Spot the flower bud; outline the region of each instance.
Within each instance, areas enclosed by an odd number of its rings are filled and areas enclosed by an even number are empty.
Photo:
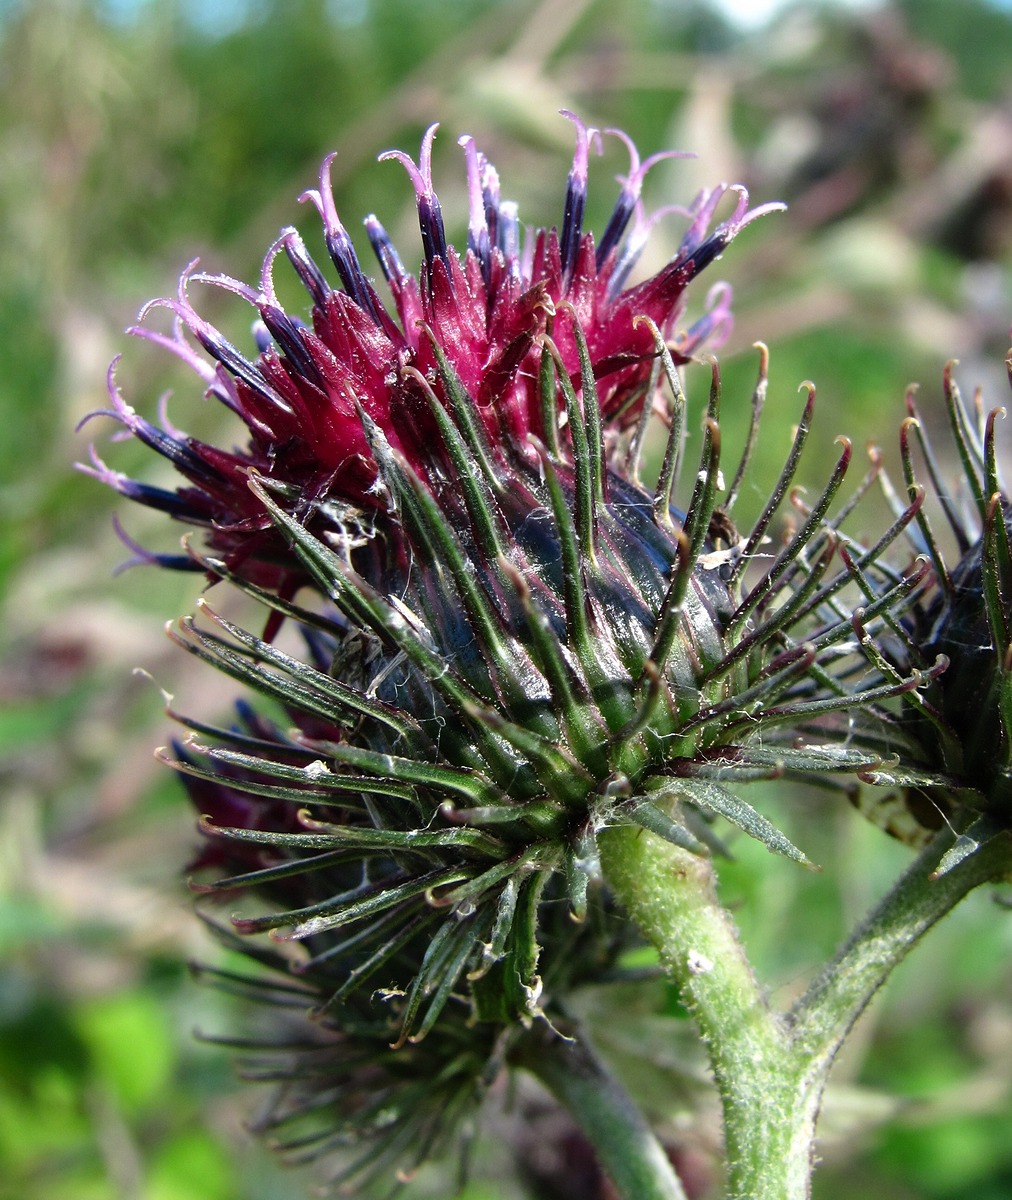
[[[945,823],[960,833],[959,843],[939,867],[946,869],[987,839],[1012,828],[1012,614],[1012,568],[1010,504],[997,466],[996,421],[1005,411],[999,408],[984,416],[980,404],[975,420],[960,397],[950,363],[945,371],[944,390],[952,436],[965,477],[955,485],[945,479],[910,391],[907,416],[900,437],[905,482],[912,498],[927,491],[916,479],[915,453],[917,449],[959,558],[951,568],[927,513],[922,508],[910,530],[912,544],[932,565],[931,586],[920,596],[900,629],[886,670],[924,671],[923,685],[904,694],[894,730],[891,759],[862,775],[870,783],[903,789],[901,796],[879,801],[873,793],[863,801],[866,811],[902,839],[920,845]]]

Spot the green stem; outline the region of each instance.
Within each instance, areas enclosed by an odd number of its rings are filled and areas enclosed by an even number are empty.
[[[1007,872],[1012,862],[1009,837],[995,838],[938,880],[931,873],[953,837],[947,833],[919,858],[843,948],[789,1017],[771,1010],[747,960],[730,917],[718,902],[711,862],[633,827],[614,827],[599,836],[602,868],[617,897],[653,944],[695,1016],[707,1045],[723,1107],[729,1200],[805,1200],[809,1197],[816,1122],[827,1075],[841,1042],[874,993],[919,937],[972,889]]]
[[[835,1053],[855,1021],[887,977],[924,934],[970,892],[982,884],[999,879],[1012,869],[1012,837],[1004,833],[990,839],[946,873],[935,878],[934,872],[943,854],[954,842],[953,834],[946,828],[926,848],[838,952],[790,1013],[794,1044],[807,1055]]]
[[[666,1154],[629,1095],[601,1063],[579,1031],[566,1028],[565,1033],[574,1035],[565,1039],[550,1029],[537,1029],[521,1043],[511,1056],[514,1063],[529,1070],[567,1109],[590,1141],[599,1162],[623,1200],[686,1200],[685,1193]]]
[[[736,1200],[795,1200],[808,1194],[811,1146],[818,1100],[804,1084],[791,1054],[787,1026],[770,1009],[747,960],[730,917],[717,900],[711,862],[633,827],[614,827],[599,835],[602,869],[615,894],[659,952],[663,965],[680,986],[684,1003],[693,1011],[707,1045],[723,1105],[728,1195]]]

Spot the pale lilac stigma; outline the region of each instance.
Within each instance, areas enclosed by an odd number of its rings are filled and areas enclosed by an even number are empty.
[[[511,201],[502,201],[499,207],[498,218],[497,245],[502,253],[510,275],[517,279],[521,278],[520,246],[520,227],[518,207],[516,203]]]
[[[359,263],[353,243],[338,215],[333,195],[331,172],[332,165],[337,156],[335,151],[326,156],[321,167],[319,189],[309,189],[299,196],[301,202],[311,201],[317,209],[323,222],[327,249],[348,295],[379,324],[380,319],[372,291]]]
[[[126,333],[143,339],[161,347],[176,356],[196,373],[209,388],[216,380],[215,368],[199,355],[185,339],[184,333],[185,325],[178,316],[173,323],[173,336],[167,335],[140,325],[129,326]]]
[[[387,151],[379,156],[379,161],[396,160],[404,166],[415,189],[420,231],[427,267],[431,269],[437,258],[448,264],[448,252],[440,205],[433,186],[431,168],[432,145],[439,123],[434,123],[427,130],[422,141],[418,165],[405,152],[396,150]]]
[[[163,298],[152,300],[141,309],[138,320],[142,323],[155,308],[166,308],[182,321],[205,350],[236,378],[241,380],[268,404],[288,415],[292,415],[292,408],[267,381],[259,369],[237,350],[217,329],[198,314],[188,298],[186,287],[191,278],[238,293],[255,305],[259,298],[254,290],[223,275],[194,274],[195,261],[181,274],[177,299]]]
[[[332,290],[316,263],[309,254],[298,232],[292,227],[283,230],[278,242],[284,250],[289,260],[316,306],[323,309]]]
[[[496,168],[479,152],[478,156],[481,185],[486,224],[488,229],[491,243],[498,246],[498,225],[500,206],[501,202],[499,177]]]
[[[689,256],[701,243],[709,227],[716,209],[728,189],[726,184],[721,184],[711,190],[705,189],[698,194],[689,209],[693,219],[682,238],[679,248],[679,256]]]
[[[600,131],[586,125],[570,110],[561,110],[561,114],[574,124],[576,131],[576,145],[573,162],[567,180],[566,200],[560,237],[560,249],[563,277],[568,280],[576,263],[581,239],[586,201],[589,169],[589,154],[592,141],[598,155],[602,150]]]
[[[636,211],[646,175],[658,162],[674,158],[693,157],[692,153],[672,150],[655,153],[641,163],[637,147],[624,131],[608,128],[605,133],[617,137],[625,144],[630,156],[630,164],[628,176],[618,178],[622,188],[611,217],[602,235],[596,251],[596,262],[599,270],[621,240],[630,220]]]
[[[684,206],[674,205],[663,206],[647,216],[641,200],[637,200],[634,210],[635,219],[632,230],[620,252],[608,279],[608,299],[614,299],[622,290],[628,277],[640,256],[656,223],[663,218],[674,214],[691,220],[692,214]]]
[[[186,554],[169,554],[152,552],[133,539],[125,530],[118,517],[114,515],[112,521],[113,528],[117,537],[132,554],[131,558],[117,565],[113,571],[113,575],[119,575],[127,570],[137,566],[152,566],[177,570],[199,571],[201,566]],[[122,494],[146,504],[150,507],[159,507],[152,499],[151,493],[162,490],[149,488],[145,485],[135,484],[136,488],[141,490],[136,494],[120,489]],[[172,509],[166,508],[169,514],[174,515]]]
[[[734,293],[727,282],[719,282],[711,287],[706,297],[704,313],[688,329],[673,339],[672,345],[682,357],[689,358],[705,343],[709,350],[716,350],[725,344],[733,328],[732,298]]]
[[[132,435],[194,478],[210,482],[213,474],[181,437],[176,436],[152,424],[142,417],[124,400],[115,380],[115,371],[121,359],[118,355],[109,366],[106,381],[107,391],[112,408],[100,410],[88,416],[107,415],[118,421]],[[121,493],[124,488],[114,484]],[[93,454],[93,462],[98,457]]]
[[[487,220],[485,200],[481,178],[481,164],[474,140],[470,135],[464,135],[457,140],[465,154],[469,203],[468,248],[478,259],[486,285],[490,283],[490,233]]]

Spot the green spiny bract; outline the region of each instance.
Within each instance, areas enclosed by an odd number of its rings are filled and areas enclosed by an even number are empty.
[[[1012,831],[1012,560],[1008,490],[1001,477],[995,427],[1005,409],[985,411],[979,395],[972,414],[960,395],[950,362],[944,372],[943,391],[953,445],[963,478],[950,481],[936,454],[910,389],[900,443],[902,470],[908,495],[919,504],[916,519],[907,532],[912,545],[932,565],[931,584],[882,648],[869,647],[870,656],[885,678],[941,665],[924,687],[905,695],[898,709],[862,714],[862,742],[879,747],[884,763],[860,774],[866,782],[896,790],[884,799],[869,791],[860,800],[865,811],[902,840],[921,845],[946,823],[961,835],[938,869],[947,870],[990,838]],[[932,493],[946,531],[937,530],[921,500]],[[884,478],[886,494],[898,505],[894,490]],[[926,484],[918,481],[919,459]],[[945,552],[946,538],[956,552]]]

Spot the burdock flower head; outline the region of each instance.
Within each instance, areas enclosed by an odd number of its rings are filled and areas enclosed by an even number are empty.
[[[739,535],[730,518],[749,455],[726,484],[720,465],[719,374],[714,363],[699,452],[681,510],[673,503],[689,425],[678,366],[728,330],[728,289],[712,288],[702,317],[683,331],[684,290],[753,219],[781,205],[750,209],[744,188],[720,186],[695,198],[676,255],[650,279],[626,286],[651,222],[639,198],[649,168],[626,138],[631,162],[610,221],[598,241],[582,227],[590,154],[600,136],[572,116],[577,138],[560,227],[524,232],[491,164],[463,137],[470,210],[465,252],[449,246],[431,174],[432,127],[416,163],[397,151],[415,189],[424,258],[418,278],[407,272],[376,217],[365,225],[393,303],[393,315],[362,267],[333,201],[326,159],[318,188],[303,196],[317,208],[340,287],[331,284],[292,228],[270,248],[258,286],[186,270],[177,297],[146,306],[175,315],[173,332],[132,331],[180,356],[246,427],[248,444],[229,451],[151,423],[128,406],[110,380],[111,416],[173,463],[186,482],[171,491],[132,481],[93,458],[92,473],[121,492],[203,531],[182,556],[137,555],[234,583],[271,611],[263,637],[240,628],[202,603],[203,623],[185,619],[173,635],[185,648],[266,697],[267,707],[226,730],[197,723],[170,761],[188,777],[208,841],[199,861],[201,891],[251,893],[261,910],[233,918],[234,932],[301,944],[302,958],[279,954],[254,936],[235,940],[254,958],[299,976],[276,995],[313,1011],[329,1048],[310,1069],[287,1068],[293,1090],[275,1118],[325,1115],[309,1146],[375,1132],[395,1156],[423,1152],[443,1118],[469,1107],[461,1097],[507,1055],[511,1033],[558,1016],[567,987],[610,970],[631,935],[602,884],[595,839],[605,825],[634,822],[697,853],[720,845],[710,825],[717,814],[799,862],[805,856],[727,784],[785,774],[869,768],[879,755],[794,740],[793,726],[920,687],[932,673],[897,670],[865,689],[853,676],[854,626],[840,596],[858,580],[871,588],[861,629],[885,629],[923,584],[926,571],[880,572],[876,547],[849,553],[830,513],[851,456],[847,443],[823,492],[777,545],[768,547],[812,424],[811,388],[781,478],[750,533]],[[241,353],[195,311],[187,289],[198,281],[234,292],[256,308],[257,357]],[[282,251],[309,292],[310,324],[280,308],[271,274]],[[657,482],[642,483],[641,451],[652,413],[668,428]],[[753,403],[752,445],[767,383],[764,348]],[[881,543],[892,541],[917,513],[911,503]],[[276,637],[283,624],[302,636],[295,650]]]
[[[910,670],[930,672],[926,686],[904,694],[899,709],[863,712],[859,724],[864,745],[877,747],[883,762],[861,773],[864,781],[890,789],[888,794],[865,792],[859,802],[869,815],[902,840],[921,845],[946,823],[961,835],[939,866],[946,871],[993,836],[1012,830],[1012,555],[1009,542],[1012,517],[1008,488],[1000,473],[995,431],[1005,409],[986,410],[979,392],[971,409],[961,397],[951,362],[944,371],[943,388],[953,456],[960,463],[962,476],[941,461],[917,405],[915,389],[908,392],[900,446],[904,485],[918,513],[905,532],[913,550],[931,565],[930,584],[878,648],[865,638],[866,653],[885,679]],[[886,495],[897,508],[896,491],[882,474]]]
[[[449,246],[431,174],[432,126],[423,141],[418,165],[400,151],[383,155],[404,165],[414,187],[425,262],[418,277],[408,273],[375,215],[364,222],[397,315],[392,315],[364,271],[335,206],[330,184],[331,154],[323,163],[319,186],[300,197],[318,209],[341,288],[331,286],[294,228],[285,229],[267,253],[258,286],[186,269],[176,298],[155,300],[141,312],[141,322],[163,307],[177,318],[171,337],[140,325],[131,332],[167,347],[200,374],[210,394],[236,412],[248,429],[249,444],[235,454],[153,425],[129,408],[111,383],[112,415],[174,464],[190,485],[171,493],[135,483],[95,463],[95,473],[128,496],[211,531],[208,540],[232,568],[290,595],[311,573],[294,561],[275,523],[247,485],[251,471],[261,476],[280,506],[307,528],[351,544],[368,536],[376,516],[397,502],[385,484],[376,446],[378,439],[437,497],[454,487],[443,483],[452,458],[440,429],[446,412],[465,441],[479,439],[482,465],[502,473],[504,459],[537,460],[529,434],[550,446],[559,416],[557,391],[540,385],[540,372],[557,368],[578,381],[581,335],[602,418],[628,425],[640,410],[655,357],[653,325],[667,336],[683,315],[685,287],[752,221],[778,204],[749,210],[744,188],[723,186],[700,194],[686,214],[688,225],[676,255],[653,279],[625,288],[653,220],[644,213],[640,195],[645,176],[661,154],[642,162],[627,138],[631,162],[610,221],[598,244],[583,229],[589,154],[601,136],[570,115],[578,137],[560,228],[522,232],[515,205],[500,198],[498,175],[468,137],[462,138],[470,203],[466,253],[460,256]],[[187,294],[193,282],[232,290],[257,309],[258,358],[248,358],[197,313]],[[707,341],[716,346],[730,325],[730,290],[720,284],[710,291],[706,312],[675,340],[675,357],[683,361]],[[283,251],[312,301],[312,327],[280,308],[272,273]],[[711,229],[717,208],[729,191],[736,204],[727,218]],[[209,354],[210,364],[195,351],[190,336]]]

